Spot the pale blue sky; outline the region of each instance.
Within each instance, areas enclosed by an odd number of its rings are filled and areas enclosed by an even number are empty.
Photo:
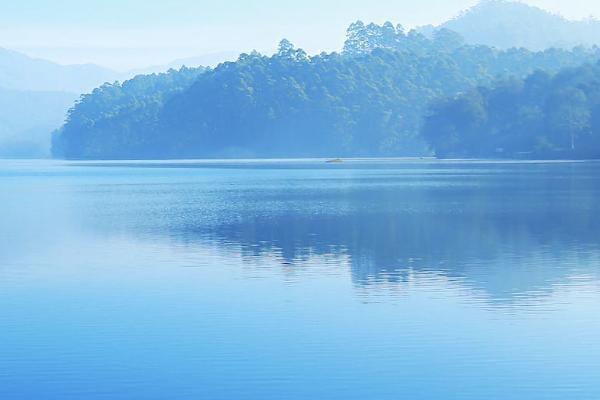
[[[0,6],[0,46],[14,49],[63,63],[92,62],[120,69],[165,63],[173,59],[223,51],[248,51],[254,49],[265,52],[272,51],[280,38],[286,37],[312,53],[339,49],[343,41],[345,26],[357,19],[379,22],[390,20],[409,27],[440,22],[475,4],[478,0],[306,0],[298,1],[254,0],[250,1],[186,0],[26,0],[22,1],[2,0]],[[527,2],[576,19],[592,15],[600,16],[600,0],[527,0]]]

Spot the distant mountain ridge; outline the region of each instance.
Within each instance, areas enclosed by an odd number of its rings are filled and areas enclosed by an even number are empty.
[[[90,91],[107,80],[112,80],[118,77],[118,72],[91,64],[66,66],[41,59],[33,58],[15,51],[0,48],[0,157],[44,157],[49,155],[50,143],[50,133],[63,122],[67,112],[81,93]]]
[[[62,65],[41,59],[33,58],[18,52],[6,49],[0,47],[0,87],[15,90],[40,91],[55,91],[81,93],[89,91],[106,81],[111,81],[118,78],[120,74],[112,70],[92,64],[78,65]]]
[[[131,77],[138,75],[144,75],[156,73],[164,73],[171,69],[179,70],[183,67],[194,68],[213,68],[224,62],[230,62],[235,61],[240,54],[236,52],[218,52],[216,53],[210,53],[194,57],[191,57],[175,60],[167,64],[164,64],[135,69],[127,72]]]
[[[445,28],[456,32],[463,36],[467,43],[486,45],[504,49],[515,47],[522,47],[536,51],[543,50],[551,47],[570,48],[582,45],[589,46],[600,45],[600,21],[592,19],[573,21],[539,8],[516,1],[502,0],[483,0],[475,6],[437,27],[428,26],[420,28],[421,33],[429,34],[436,29]]]

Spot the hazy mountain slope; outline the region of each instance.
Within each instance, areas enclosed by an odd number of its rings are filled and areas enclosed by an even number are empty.
[[[51,133],[63,123],[68,109],[72,106],[81,93],[87,92],[107,81],[112,81],[119,78],[119,73],[108,69],[93,65],[76,65],[64,66],[45,60],[32,58],[18,52],[0,48],[0,157],[34,157],[47,156],[49,152]]]
[[[595,20],[575,21],[570,21],[560,16],[552,14],[547,11],[518,2],[503,0],[482,0],[479,4],[440,26],[460,33],[469,44],[482,44],[501,48],[524,47],[533,50],[540,50],[552,47],[570,48],[579,45],[591,45],[600,44],[600,22]],[[424,27],[421,31],[425,34],[431,31],[431,27]]]
[[[89,91],[107,81],[113,81],[119,78],[119,73],[105,68],[90,64],[84,65],[74,65],[64,66],[45,60],[35,59],[14,51],[0,48],[0,87],[15,90],[40,91],[58,91],[80,93]]]
[[[48,156],[49,152],[51,132],[63,123],[67,110],[74,104],[77,94],[62,92],[40,92],[7,90],[0,88],[0,156],[23,157],[39,157]]]
[[[61,126],[65,119],[67,113],[81,93],[87,93],[107,82],[112,83],[118,80],[130,79],[142,71],[118,72],[91,64],[85,65],[61,65],[45,60],[33,58],[15,51],[0,48],[0,157],[35,157],[48,156],[52,132]],[[221,53],[175,61],[168,65],[151,67],[143,71],[164,71],[183,64],[194,65],[224,61],[233,57],[232,53]]]

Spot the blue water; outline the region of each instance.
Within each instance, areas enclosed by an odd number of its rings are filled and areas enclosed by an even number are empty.
[[[0,161],[0,399],[258,399],[513,399],[600,399],[600,163],[508,163],[407,161],[381,160],[328,165],[320,161],[274,162],[70,163],[39,161]]]

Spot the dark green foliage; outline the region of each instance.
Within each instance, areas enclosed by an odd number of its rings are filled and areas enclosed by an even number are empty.
[[[53,137],[53,156],[71,158],[124,158],[135,155],[142,158],[159,156],[161,152],[159,146],[162,139],[155,134],[159,118],[159,114],[164,104],[170,97],[187,89],[204,70],[200,68],[193,69],[184,67],[178,71],[174,70],[162,74],[141,75],[123,83],[105,84],[95,90],[90,94],[82,95],[73,108],[69,110],[66,123]]]
[[[454,98],[442,101],[433,108],[424,125],[423,134],[439,157],[554,158],[600,158],[600,64],[590,64],[577,68],[564,70],[554,76],[538,71],[523,80],[515,80],[500,83],[493,89],[479,88]]]
[[[539,68],[555,71],[566,66],[575,66],[597,58],[596,52],[579,49],[575,51],[551,50],[535,53],[524,50],[499,51],[485,47],[464,46],[459,36],[449,31],[440,31],[431,40],[413,31],[406,36],[401,28],[388,23],[382,26],[357,22],[350,27],[344,53],[308,57],[304,51],[294,48],[289,41],[282,41],[279,51],[271,58],[255,53],[241,55],[237,62],[223,64],[202,74],[188,70],[157,76],[139,77],[122,85],[106,85],[87,96],[71,111],[67,122],[55,140],[55,153],[70,158],[164,158],[364,156],[427,155],[426,144],[419,135],[422,117],[430,102],[436,98],[454,95],[473,86],[490,83],[499,76],[523,77]]]

